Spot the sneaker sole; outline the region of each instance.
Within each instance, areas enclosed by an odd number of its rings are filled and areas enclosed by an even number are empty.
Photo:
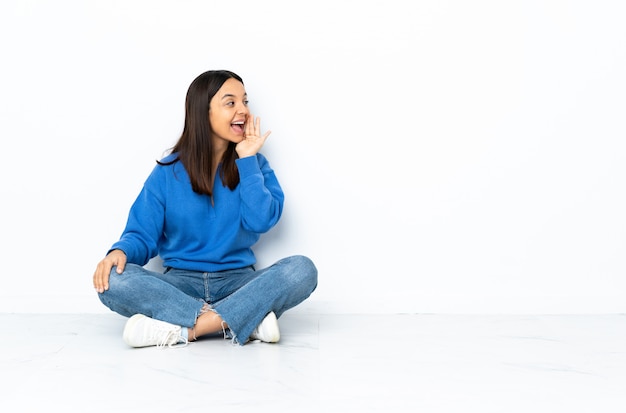
[[[135,325],[142,319],[146,318],[146,316],[142,314],[135,314],[129,318],[129,319],[126,323],[123,334],[123,339],[125,343],[132,347],[141,347],[130,341],[130,334],[129,332],[133,330]]]

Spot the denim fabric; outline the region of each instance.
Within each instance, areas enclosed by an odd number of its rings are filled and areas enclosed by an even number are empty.
[[[114,267],[109,278],[109,290],[99,294],[100,301],[111,310],[127,317],[140,313],[149,317],[185,327],[193,327],[205,302],[227,323],[235,342],[241,345],[245,344],[252,332],[269,312],[273,310],[278,318],[287,310],[297,305],[310,296],[317,286],[317,270],[311,259],[298,255],[285,258],[266,268],[257,270],[252,267],[216,272],[199,272],[169,268],[163,273],[148,270],[141,266],[128,263],[123,274],[117,274]]]

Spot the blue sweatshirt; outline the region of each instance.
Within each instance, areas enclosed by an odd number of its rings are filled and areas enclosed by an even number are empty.
[[[251,248],[258,240],[261,234],[266,232],[276,225],[282,214],[284,195],[277,179],[266,158],[260,154],[235,160],[241,177],[238,186],[232,191],[223,184],[218,173],[213,189],[213,205],[209,196],[195,193],[192,189],[188,174],[180,161],[168,166],[156,165],[146,181],[139,195],[131,207],[125,229],[119,240],[110,249],[121,249],[127,255],[127,262],[143,265],[158,254],[166,267],[207,272],[235,269],[255,264],[256,259]],[[163,158],[166,162],[172,160],[176,155],[172,154]]]

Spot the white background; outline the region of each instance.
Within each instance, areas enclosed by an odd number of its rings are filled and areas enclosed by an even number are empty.
[[[626,312],[626,192],[626,7],[622,1],[341,1],[136,1],[4,0],[0,6],[0,127],[2,162],[0,312],[109,312],[96,298],[91,279],[95,266],[123,230],[128,209],[158,158],[176,141],[182,129],[185,92],[193,78],[208,69],[231,69],[243,77],[254,113],[262,117],[262,127],[273,131],[264,149],[287,194],[284,218],[256,247],[262,267],[285,255],[309,255],[319,268],[319,287],[303,306],[317,312],[594,313]]]

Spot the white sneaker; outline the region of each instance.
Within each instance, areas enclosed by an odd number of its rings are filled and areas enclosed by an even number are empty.
[[[264,342],[271,343],[275,343],[279,341],[280,337],[280,333],[278,324],[276,316],[274,312],[270,312],[255,329],[250,336],[250,340],[260,340]]]
[[[150,318],[142,314],[134,314],[127,322],[124,329],[123,336],[124,341],[131,347],[139,347],[156,346],[161,348],[166,346],[172,347],[179,343],[187,346],[188,340],[181,336],[181,327],[162,321]]]

